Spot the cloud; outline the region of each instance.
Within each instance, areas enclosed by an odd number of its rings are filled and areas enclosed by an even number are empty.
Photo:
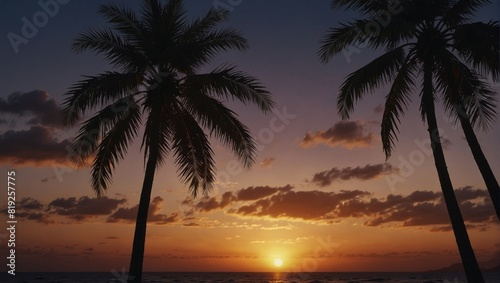
[[[232,192],[227,192],[218,197],[205,198],[197,202],[190,200],[183,202],[192,208],[191,213],[206,213],[217,209],[222,210],[227,214],[242,217],[249,217],[312,221],[331,223],[343,221],[350,218],[363,220],[365,226],[379,226],[388,225],[400,227],[431,226],[432,231],[446,231],[449,219],[444,201],[441,192],[425,191],[415,191],[407,195],[397,195],[391,194],[384,198],[375,198],[368,191],[352,190],[342,190],[338,192],[310,191],[297,191],[288,185],[283,187],[251,187]],[[487,191],[466,187],[455,190],[466,223],[472,229],[486,230],[494,221],[494,212]],[[189,225],[199,225],[194,221],[190,221]]]
[[[39,201],[29,197],[25,197],[20,200],[16,205],[16,218],[31,220],[46,224],[53,223],[49,219],[48,215],[45,213],[43,213],[44,205]],[[7,214],[8,210],[8,206],[4,206],[2,210],[0,210],[1,214]]]
[[[382,114],[384,112],[385,108],[383,104],[380,104],[376,106],[373,110],[374,112],[378,114]]]
[[[6,99],[0,97],[0,125],[7,124],[12,128],[4,132],[0,133],[0,163],[8,163],[12,165],[29,166],[42,166],[58,164],[69,166],[73,166],[68,157],[71,152],[71,147],[72,143],[67,139],[59,140],[57,132],[61,127],[60,122],[60,116],[61,108],[53,98],[50,98],[47,92],[40,90],[35,90],[27,93],[16,92],[9,95]]]
[[[24,116],[31,116],[31,119],[26,123],[29,125],[41,125],[53,128],[60,128],[60,113],[61,109],[54,99],[50,99],[47,92],[40,90],[36,90],[26,93],[16,92],[9,95],[6,100],[0,97],[0,114],[11,114],[19,117]]]
[[[112,199],[107,197],[91,198],[85,196],[78,199],[74,197],[68,198],[59,198],[51,202],[48,206],[52,213],[59,215],[66,216],[77,221],[81,221],[98,216],[108,215],[118,208],[118,206],[125,203],[127,199]]]
[[[162,208],[163,199],[157,195],[151,202],[149,207],[148,216],[148,222],[158,224],[166,224],[176,222],[179,220],[180,216],[178,212],[171,213],[170,217],[165,214],[159,214]],[[131,223],[135,223],[137,216],[139,205],[137,205],[131,208],[120,208],[115,212],[107,218],[106,222],[112,223],[121,221]]]
[[[258,164],[264,167],[269,168],[273,166],[276,161],[276,158],[269,157],[271,158],[266,158],[262,160],[262,161]]]
[[[107,238],[105,239],[112,240],[117,240],[121,238],[114,236],[108,236],[104,238]]]
[[[236,194],[236,197],[238,201],[242,201],[255,200],[274,194],[277,192],[286,192],[292,190],[292,186],[288,185],[282,187],[256,186],[258,187],[247,187],[249,188],[239,190]]]
[[[289,191],[279,193],[267,198],[258,200],[253,203],[248,205],[244,205],[237,209],[231,210],[230,213],[248,216],[256,216],[260,217],[265,216],[273,218],[295,218],[305,220],[319,220],[330,219],[333,215],[335,208],[343,201],[354,199],[368,195],[368,192],[356,191],[342,191],[338,193],[332,192],[310,191]]]
[[[85,196],[79,197],[57,198],[46,204],[32,198],[23,198],[17,203],[16,212],[16,217],[26,220],[31,220],[47,224],[61,223],[59,219],[63,217],[72,221],[69,223],[81,223],[90,219],[94,219],[108,223],[117,222],[135,223],[138,209],[138,205],[130,208],[124,206],[127,202],[127,198],[110,198],[106,197],[92,198]],[[161,214],[163,199],[157,196],[151,202],[149,207],[148,222],[152,223],[161,224],[173,223],[178,221],[180,217],[179,213],[175,212],[170,215]],[[0,213],[7,213],[7,204],[0,208]],[[118,239],[111,236],[105,239]]]
[[[216,197],[202,197],[196,204],[191,197],[187,197],[182,203],[184,205],[192,206],[193,210],[188,212],[187,214],[190,215],[195,211],[209,212],[218,209],[222,209],[235,202],[242,201],[250,201],[257,200],[264,197],[272,195],[280,191],[288,191],[292,189],[292,186],[288,185],[282,187],[258,186],[254,187],[250,187],[243,189],[239,190],[235,193],[230,191],[223,194],[220,198]]]
[[[399,169],[394,167],[391,164],[385,163],[383,164],[367,165],[363,167],[354,167],[356,168],[347,167],[339,169],[340,168],[335,167],[327,171],[318,172],[313,175],[311,182],[321,187],[325,187],[331,185],[332,182],[337,181],[345,181],[355,179],[364,181],[373,179],[378,178],[385,175],[390,175],[399,172]]]
[[[337,123],[332,127],[325,131],[311,132],[306,133],[300,144],[301,147],[308,148],[320,144],[325,144],[331,147],[342,147],[350,149],[357,147],[365,147],[371,145],[375,139],[375,135],[371,132],[366,133],[369,129],[368,123],[361,121],[342,121]]]
[[[36,166],[51,165],[55,163],[65,165],[70,165],[71,163],[68,157],[72,143],[66,139],[58,141],[54,134],[53,130],[42,126],[33,126],[28,130],[15,131],[10,130],[0,135],[0,163],[8,163],[14,165],[32,165]]]

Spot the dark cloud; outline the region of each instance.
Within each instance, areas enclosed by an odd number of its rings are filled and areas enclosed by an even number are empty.
[[[264,186],[250,187],[243,189],[239,190],[235,193],[231,192],[225,192],[220,198],[216,197],[204,197],[200,199],[196,204],[193,199],[189,197],[185,199],[182,203],[184,205],[192,206],[194,209],[186,214],[191,215],[194,211],[198,211],[209,212],[213,210],[222,209],[234,202],[241,201],[250,201],[257,200],[264,197],[274,194],[279,191],[288,191],[292,189],[292,186],[288,185],[283,187],[274,187]]]
[[[85,196],[78,199],[73,197],[65,199],[63,198],[59,198],[53,201],[49,205],[50,212],[60,215],[66,216],[75,220],[80,221],[93,217],[111,214],[120,205],[125,203],[127,199],[111,199],[107,197],[91,198]]]
[[[419,226],[431,226],[432,231],[446,231],[449,224],[449,219],[441,192],[425,191],[415,191],[408,195],[397,195],[391,194],[384,198],[374,198],[370,192],[356,190],[350,191],[342,190],[338,192],[310,191],[294,191],[290,185],[283,187],[251,187],[234,192],[227,192],[219,197],[205,198],[196,202],[187,199],[183,204],[191,207],[193,212],[205,213],[217,209],[225,209],[225,213],[246,217],[267,217],[279,219],[297,219],[311,221],[338,222],[348,218],[363,219],[366,226],[378,226],[389,224],[402,227]],[[494,222],[494,213],[487,191],[466,187],[455,190],[465,220],[469,228],[474,229],[484,230]],[[190,221],[189,225],[195,225],[196,221]]]
[[[276,161],[276,158],[271,157],[263,159],[260,163],[259,161],[259,165],[260,165],[267,168],[272,167]]]
[[[28,198],[23,198],[17,203],[17,207],[22,209],[35,210],[39,210],[39,211],[43,210],[44,206],[40,201],[27,197]]]
[[[29,116],[31,117],[27,124],[32,125],[41,125],[53,128],[60,128],[60,113],[61,109],[54,99],[50,99],[47,92],[40,90],[35,90],[30,92],[24,93],[16,92],[9,95],[6,100],[0,97],[0,115],[5,114],[9,114],[17,116]]]
[[[376,106],[373,111],[378,114],[382,114],[384,112],[385,108],[383,104],[380,104]]]
[[[104,238],[111,240],[117,240],[121,238],[114,236],[109,236]]]
[[[371,145],[375,140],[375,135],[371,132],[369,132],[369,124],[362,121],[342,121],[337,123],[332,127],[325,131],[311,132],[306,133],[300,144],[301,147],[308,148],[320,144],[325,144],[331,147],[335,147],[339,146],[351,149],[355,147],[365,147]]]
[[[77,201],[75,197],[71,197],[69,198],[58,198],[52,201],[49,205],[57,208],[68,209],[72,208],[75,206],[76,206]]]
[[[256,186],[258,187],[247,187],[249,188],[239,190],[236,194],[237,199],[240,201],[244,201],[255,200],[274,194],[279,191],[284,192],[290,191],[293,187],[289,185],[287,185],[283,187]]]
[[[313,175],[311,182],[321,187],[329,186],[332,182],[337,181],[345,181],[355,179],[364,181],[374,179],[386,175],[390,175],[399,172],[399,169],[392,166],[391,164],[386,163],[384,164],[379,164],[371,165],[369,164],[363,167],[353,167],[340,168],[335,167],[327,171],[318,172]]]
[[[229,211],[232,213],[248,216],[266,216],[274,218],[297,218],[305,220],[319,220],[332,218],[336,207],[345,201],[370,195],[366,192],[358,191],[342,191],[338,193],[332,192],[310,191],[288,191],[276,194],[268,198],[258,200],[253,203],[248,205],[244,205],[237,209]]]
[[[59,164],[67,165],[71,164],[67,154],[71,152],[71,142],[66,139],[58,141],[54,134],[53,130],[42,126],[33,126],[28,130],[15,131],[10,130],[0,135],[0,163],[8,163],[14,165],[33,165],[37,166]]]
[[[16,205],[16,217],[22,219],[31,220],[46,224],[53,223],[49,219],[48,215],[43,212],[45,206],[39,201],[29,197],[20,199]],[[0,213],[7,214],[8,210],[7,206],[4,206]]]
[[[59,140],[55,131],[61,128],[60,121],[60,116],[61,108],[55,100],[49,97],[47,92],[40,90],[35,90],[27,93],[16,92],[9,95],[6,99],[0,97],[0,124],[9,124],[11,128],[17,128],[14,130],[11,129],[0,134],[0,163],[7,163],[15,165],[40,166],[58,164],[71,166],[72,164],[68,157],[71,152],[71,147],[72,143],[67,139]],[[22,125],[22,129],[18,128]]]
[[[57,217],[65,217],[73,222],[80,223],[88,219],[101,217],[107,222],[117,222],[121,221],[130,223],[134,223],[136,219],[138,209],[138,205],[131,208],[123,207],[128,200],[124,198],[118,199],[114,199],[106,197],[94,198],[84,196],[79,198],[74,197],[64,198],[57,198],[46,204],[31,198],[23,198],[18,202],[16,210],[16,217],[26,220],[31,220],[47,224],[56,223]],[[156,197],[151,201],[149,209],[148,222],[159,224],[164,224],[177,222],[180,217],[179,212],[174,212],[169,216],[160,213],[163,201],[162,197]],[[7,214],[7,204],[0,208],[0,213]],[[105,239],[117,239],[119,238],[110,236]]]
[[[176,222],[179,220],[180,216],[178,212],[174,212],[169,216],[165,214],[159,214],[159,211],[161,211],[163,200],[161,197],[157,196],[151,202],[149,207],[148,216],[148,222],[158,224],[166,224]],[[119,208],[118,210],[108,217],[107,222],[112,223],[122,221],[130,223],[134,223],[136,221],[138,209],[138,205],[131,208]]]

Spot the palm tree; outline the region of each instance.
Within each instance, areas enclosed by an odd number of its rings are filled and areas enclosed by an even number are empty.
[[[466,274],[469,282],[484,282],[483,278],[475,257],[452,186],[445,160],[436,119],[434,102],[438,97],[442,99],[448,112],[461,122],[475,156],[481,150],[473,133],[472,124],[489,125],[493,118],[495,101],[489,85],[481,80],[480,75],[490,71],[498,80],[498,26],[497,22],[481,23],[471,23],[470,18],[479,7],[488,2],[479,0],[460,0],[456,1],[436,0],[409,0],[399,1],[400,5],[387,22],[387,11],[390,1],[380,0],[367,1],[357,0],[333,0],[332,7],[358,10],[362,14],[362,18],[330,30],[322,41],[322,46],[318,54],[323,62],[327,63],[334,55],[345,49],[362,42],[374,50],[385,46],[385,53],[368,64],[349,75],[341,86],[337,104],[338,111],[343,119],[348,119],[356,102],[372,89],[386,83],[392,83],[390,90],[386,97],[381,133],[385,155],[389,158],[397,138],[399,121],[411,99],[411,93],[416,87],[419,79],[421,85],[420,100],[421,119],[427,122],[435,164],[444,198]],[[474,31],[479,39],[492,45],[477,46],[477,41],[467,42],[466,36]],[[498,204],[498,188],[492,185],[489,189],[493,202]],[[375,24],[379,24],[376,34],[366,34],[362,32]],[[487,163],[486,159],[476,158],[480,167]],[[380,19],[385,15],[384,27],[380,28]]]
[[[236,113],[224,106],[223,101],[229,99],[257,105],[264,112],[269,111],[274,105],[269,93],[256,78],[236,70],[234,66],[223,65],[208,73],[201,73],[200,68],[205,67],[216,55],[232,49],[243,51],[247,49],[247,41],[234,29],[216,27],[228,19],[228,11],[212,9],[203,17],[188,23],[182,0],[171,0],[165,4],[157,0],[143,0],[141,16],[129,9],[112,5],[101,5],[100,12],[111,24],[113,28],[93,29],[79,35],[72,47],[77,53],[90,49],[105,56],[115,69],[95,76],[89,76],[72,86],[66,95],[63,110],[63,124],[68,127],[77,124],[83,115],[94,109],[101,109],[82,123],[74,144],[74,162],[83,166],[89,159],[94,158],[91,168],[91,185],[97,196],[101,195],[110,185],[115,166],[125,156],[128,146],[138,134],[139,128],[144,125],[141,148],[144,152],[145,171],[136,224],[129,273],[129,282],[141,282],[148,209],[155,172],[166,160],[168,154],[173,153],[181,180],[188,185],[191,195],[196,196],[200,189],[204,194],[209,192],[215,179],[215,164],[209,138],[213,136],[229,147],[246,167],[250,167],[254,162],[256,147],[248,128],[239,121]]]

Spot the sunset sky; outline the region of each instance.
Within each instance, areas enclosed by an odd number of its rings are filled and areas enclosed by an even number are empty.
[[[339,55],[325,65],[318,60],[319,41],[329,28],[351,19],[357,14],[331,10],[330,1],[278,0],[236,0],[227,24],[237,29],[248,39],[250,47],[246,53],[232,52],[219,57],[202,71],[207,72],[226,62],[237,65],[238,69],[258,77],[272,94],[277,106],[273,113],[261,114],[256,107],[227,102],[251,130],[258,144],[257,163],[249,170],[244,170],[230,151],[213,138],[212,144],[216,157],[218,177],[214,190],[206,197],[190,198],[187,187],[179,180],[172,158],[157,173],[152,192],[144,265],[145,271],[420,271],[444,267],[461,261],[443,201],[426,130],[418,111],[418,91],[401,122],[399,138],[393,155],[386,161],[379,135],[385,89],[376,90],[359,103],[350,121],[342,121],[336,111],[337,92],[345,77],[378,54],[366,48],[348,56]],[[97,198],[90,186],[90,168],[74,169],[68,158],[68,148],[77,129],[62,129],[56,120],[64,92],[84,75],[94,75],[111,69],[102,57],[89,52],[74,54],[70,47],[76,36],[90,27],[103,27],[106,23],[97,12],[99,5],[110,1],[60,1],[59,8],[34,30],[23,30],[26,21],[43,21],[43,9],[37,1],[0,1],[0,58],[0,162],[2,178],[1,227],[5,225],[7,171],[16,170],[17,206],[16,254],[18,271],[110,271],[128,268],[138,201],[144,173],[144,161],[138,137],[115,171],[112,185],[103,197]],[[448,167],[478,260],[488,266],[500,259],[500,226],[462,131],[445,116],[438,101],[438,122],[443,134]],[[497,123],[488,133],[476,133],[496,177],[500,179],[500,128]],[[220,0],[184,2],[191,18],[201,16]],[[500,2],[496,1],[478,12],[478,21],[499,20]],[[12,33],[22,36],[24,32],[30,32],[23,43],[13,46],[7,34]],[[0,256],[6,255],[6,234],[3,228],[0,233]],[[139,10],[138,1],[114,1]],[[281,268],[273,265],[276,258],[284,260]]]

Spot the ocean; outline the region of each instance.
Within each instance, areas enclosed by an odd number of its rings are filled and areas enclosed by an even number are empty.
[[[465,283],[466,279],[464,273],[345,273],[330,272],[304,273],[235,273],[231,272],[225,273],[201,272],[169,272],[165,273],[145,273],[143,277],[143,283],[249,283],[253,282],[262,283],[371,283],[376,282],[395,283]],[[110,273],[24,273],[13,276],[6,273],[0,274],[0,282],[11,283],[82,283],[86,282],[97,283],[126,283],[126,275],[119,271],[115,271]],[[483,273],[487,283],[500,283],[500,273]]]

